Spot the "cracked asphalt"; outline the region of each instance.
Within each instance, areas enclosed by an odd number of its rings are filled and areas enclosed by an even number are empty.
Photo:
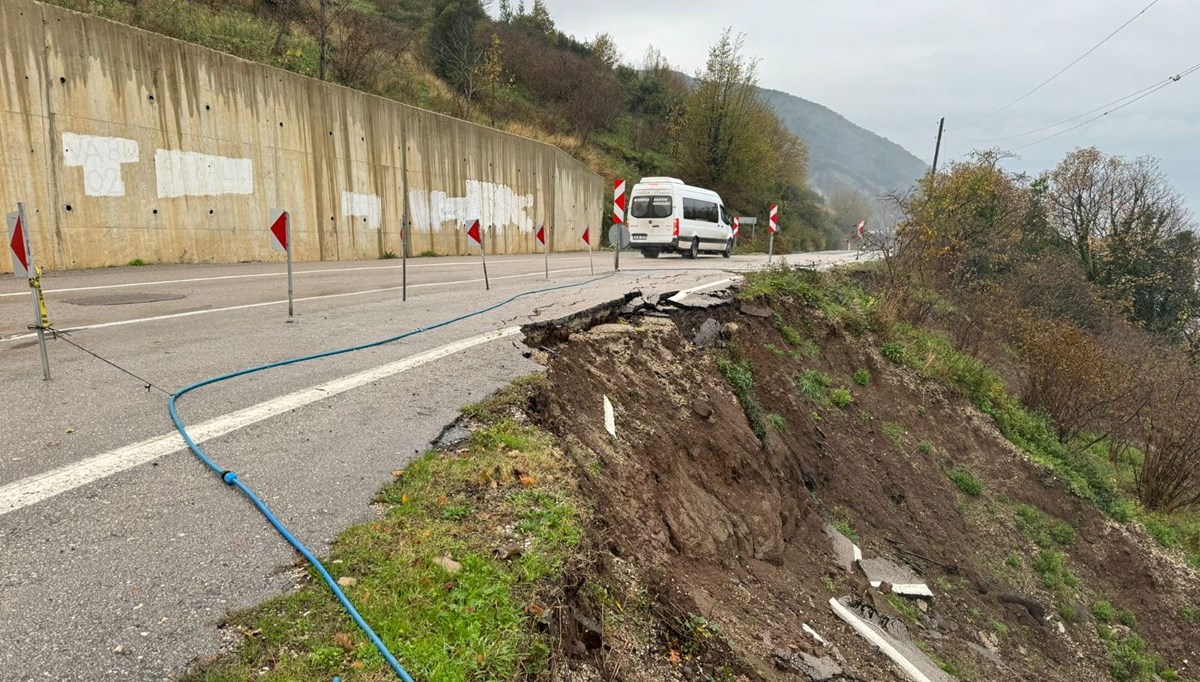
[[[163,393],[62,341],[49,342],[53,381],[42,382],[36,342],[26,330],[32,313],[25,282],[0,276],[0,657],[0,680],[167,680],[194,660],[220,650],[224,615],[293,588],[295,555],[247,502],[184,449],[176,449],[133,466],[106,470],[123,448],[174,432]],[[231,413],[509,326],[555,318],[640,289],[649,296],[727,278],[729,272],[763,267],[765,257],[623,259],[624,271],[599,279],[590,277],[587,254],[551,255],[551,281],[545,281],[541,256],[489,257],[490,291],[485,291],[478,260],[463,258],[410,259],[408,301],[400,301],[400,261],[303,263],[296,266],[296,318],[287,321],[286,281],[280,264],[181,265],[50,273],[43,279],[52,322],[76,343],[170,392],[204,378],[251,366],[385,338],[478,310],[530,290],[567,284],[580,286],[526,296],[487,313],[381,347],[256,374],[201,389],[179,400],[184,424],[226,420]],[[533,370],[517,334],[462,350],[322,400],[281,410],[201,444],[221,466],[235,471],[312,550],[322,554],[341,528],[371,517],[370,498],[468,404]],[[792,263],[830,264],[854,259],[854,253],[830,252],[789,257]],[[597,277],[611,273],[612,254],[594,255]],[[29,491],[45,496],[29,504]]]

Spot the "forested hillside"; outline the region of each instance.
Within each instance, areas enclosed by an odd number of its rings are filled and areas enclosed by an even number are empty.
[[[693,76],[680,77],[667,56],[655,51],[622,60],[619,39],[607,34],[579,37],[563,34],[541,0],[485,4],[477,0],[47,0],[72,9],[89,12],[250,59],[554,144],[585,161],[597,174],[634,180],[646,175],[672,175],[719,191],[734,214],[764,216],[770,203],[780,203],[782,231],[775,248],[784,251],[843,246],[852,226],[869,208],[869,195],[910,185],[921,162],[821,107],[802,107],[784,94],[758,90],[754,56],[746,53],[736,32],[726,31],[712,47],[707,65]],[[743,238],[744,250],[766,247]]]
[[[809,148],[809,184],[827,197],[844,188],[855,190],[869,196],[877,196],[896,190],[907,190],[929,169],[926,163],[899,145],[855,124],[833,110],[789,93],[762,88],[761,93],[790,131],[805,141]]]

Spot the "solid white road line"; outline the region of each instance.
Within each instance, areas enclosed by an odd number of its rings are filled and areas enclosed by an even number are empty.
[[[101,290],[120,288],[167,285],[200,282],[271,277],[286,277],[286,271],[279,272],[257,273],[189,278],[182,279],[86,286],[42,290],[45,295],[70,292]],[[293,274],[297,277],[302,275],[339,273],[378,270],[402,269],[403,265],[388,265],[386,266],[368,266],[341,268],[331,268],[308,270],[295,270]],[[422,263],[410,264],[409,268],[421,268],[463,266],[473,266],[478,262],[472,261]],[[511,263],[540,262],[542,259],[515,259],[495,261],[500,265]],[[27,291],[0,293],[0,298],[23,296],[29,295]]]
[[[275,305],[287,304],[288,300],[271,301],[161,315],[143,318],[138,318],[65,328],[57,331],[66,332],[74,332],[189,317],[207,314],[243,310]],[[382,288],[306,297],[294,298],[295,302],[329,299],[387,292],[401,290],[401,286]],[[408,289],[448,286],[484,282],[483,278],[471,279],[409,285]],[[545,276],[543,271],[523,274],[490,277],[492,281]],[[36,332],[0,337],[0,342],[30,339],[36,337]],[[589,268],[551,269],[550,274],[557,274],[583,271]]]
[[[215,418],[188,428],[191,438],[199,444],[284,413],[410,370],[477,346],[519,334],[520,327],[507,327],[444,345],[419,354],[298,391]],[[176,431],[98,455],[8,484],[0,487],[0,516],[181,450],[187,446]]]
[[[668,300],[675,303],[679,303],[690,294],[707,289],[715,288],[729,284],[741,277],[735,277],[733,278],[727,278],[699,285],[686,289],[682,290],[671,296]]]

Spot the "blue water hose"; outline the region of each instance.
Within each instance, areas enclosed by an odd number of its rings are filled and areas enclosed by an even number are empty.
[[[384,643],[364,620],[326,569],[312,552],[286,528],[253,491],[240,480],[235,472],[219,467],[192,439],[177,413],[176,405],[179,398],[199,388],[231,379],[275,368],[363,350],[388,344],[488,313],[522,298],[569,288],[580,287],[612,277],[615,272],[580,282],[536,289],[511,296],[495,304],[434,324],[377,341],[260,365],[224,374],[197,382],[183,388],[171,395],[168,402],[168,409],[172,421],[190,450],[209,468],[220,476],[223,482],[240,490],[283,537],[294,548],[316,569],[350,616],[379,651],[392,669],[405,682],[413,682],[412,678]]]

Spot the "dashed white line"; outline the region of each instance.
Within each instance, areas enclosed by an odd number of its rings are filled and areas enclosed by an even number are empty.
[[[190,435],[197,445],[278,415],[407,371],[477,346],[519,334],[520,327],[507,327],[441,346],[419,354],[272,399],[204,422],[188,429]],[[0,516],[184,449],[186,445],[178,433],[173,432],[126,446],[8,484],[0,487]]]

